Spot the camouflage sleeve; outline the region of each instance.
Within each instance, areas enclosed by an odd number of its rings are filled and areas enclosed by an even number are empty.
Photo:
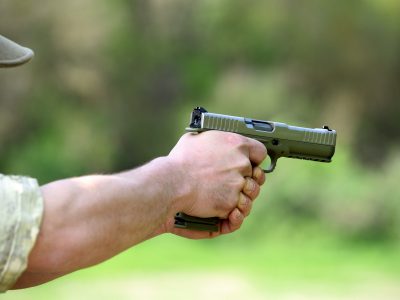
[[[33,178],[14,176],[5,176],[0,174],[0,293],[6,291],[13,286],[16,281],[26,268],[27,264],[28,256],[36,240],[38,234],[43,212],[43,201],[37,181]]]

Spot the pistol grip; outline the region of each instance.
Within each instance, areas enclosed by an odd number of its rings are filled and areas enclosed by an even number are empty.
[[[175,227],[178,228],[188,229],[202,231],[216,232],[219,231],[219,227],[220,219],[217,217],[205,218],[193,217],[181,212],[180,212],[175,215]]]

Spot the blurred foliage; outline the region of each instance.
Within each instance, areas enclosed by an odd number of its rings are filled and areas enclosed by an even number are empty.
[[[37,57],[29,64],[19,69],[0,70],[0,169],[2,173],[29,174],[44,183],[60,178],[98,172],[113,172],[134,167],[158,156],[167,154],[186,127],[192,107],[202,105],[210,111],[279,121],[307,127],[315,127],[328,124],[339,132],[338,147],[333,164],[327,165],[291,160],[279,162],[276,172],[270,175],[262,196],[240,235],[240,239],[262,238],[267,231],[284,232],[289,227],[295,235],[295,228],[318,227],[320,231],[354,240],[398,241],[400,232],[398,169],[400,165],[399,134],[400,2],[392,0],[378,1],[295,1],[185,0],[45,1],[40,5],[32,1],[6,0],[0,3],[0,25],[2,34],[34,49]]]

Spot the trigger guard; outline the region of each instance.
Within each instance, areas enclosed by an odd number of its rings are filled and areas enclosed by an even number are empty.
[[[271,162],[271,163],[269,167],[267,168],[269,169],[263,169],[264,173],[269,173],[273,172],[276,166],[278,158],[278,156],[274,155],[270,155],[268,154],[269,158],[270,156]]]

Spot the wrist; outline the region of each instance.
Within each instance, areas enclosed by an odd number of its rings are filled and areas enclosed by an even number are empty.
[[[193,180],[189,171],[189,166],[185,165],[183,162],[178,159],[172,158],[168,156],[165,157],[168,168],[170,170],[167,174],[172,197],[173,198],[172,203],[171,210],[174,216],[178,212],[186,212],[190,210],[192,206],[192,202],[194,190],[193,185],[189,184],[194,181]]]
[[[159,224],[151,236],[155,236],[169,231],[173,227],[174,217],[177,212],[186,211],[190,208],[190,201],[193,197],[190,196],[191,189],[189,183],[187,169],[181,161],[172,158],[168,156],[164,156],[155,159],[143,166],[123,173],[115,174],[115,176],[123,178],[128,184],[128,189],[133,190],[142,189],[147,189],[146,195],[158,200],[157,208],[159,211]]]
[[[160,225],[151,235],[149,238],[165,233],[171,232],[171,230],[174,226],[174,217],[176,213],[184,210],[187,206],[187,199],[189,199],[188,194],[189,189],[185,179],[186,175],[184,166],[178,161],[176,161],[167,156],[163,157],[160,157],[153,160],[147,165],[147,167],[151,174],[155,174],[151,181],[158,183],[154,187],[160,187],[160,195],[159,199],[166,210]]]
[[[140,177],[143,182],[147,185],[153,185],[150,189],[153,196],[158,198],[163,203],[159,203],[166,209],[168,217],[174,216],[178,212],[184,210],[187,206],[188,193],[189,189],[185,179],[186,175],[182,163],[167,156],[159,157],[154,159],[142,167],[118,174],[115,175],[129,180],[132,189],[137,186],[137,182],[136,178]]]

